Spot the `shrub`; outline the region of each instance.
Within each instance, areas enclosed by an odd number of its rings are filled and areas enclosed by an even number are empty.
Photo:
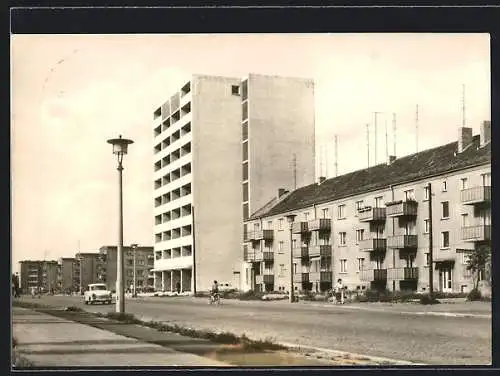
[[[258,292],[252,290],[239,294],[238,299],[241,300],[261,300],[265,293],[261,292]]]
[[[110,319],[122,322],[129,324],[138,324],[142,322],[133,315],[134,314],[126,313],[110,312],[106,314],[106,317]]]
[[[73,306],[69,306],[68,308],[67,306],[65,310],[71,312],[84,312],[84,310],[78,307]]]
[[[480,291],[477,289],[472,289],[469,293],[466,298],[467,301],[478,301],[482,300],[482,296]]]
[[[438,291],[433,293],[433,296],[438,299],[443,299],[450,298],[448,299],[455,298],[466,298],[468,294],[466,293],[447,293]]]
[[[425,294],[420,297],[420,304],[426,305],[435,304],[439,304],[440,302],[433,296],[432,298],[429,294]]]

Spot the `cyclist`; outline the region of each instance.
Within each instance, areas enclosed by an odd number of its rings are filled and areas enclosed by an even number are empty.
[[[220,299],[218,283],[215,279],[211,289],[210,294],[211,301],[214,302]]]
[[[336,303],[344,304],[344,290],[345,288],[343,284],[342,283],[342,279],[338,278],[337,282],[334,287],[335,295],[336,299]]]

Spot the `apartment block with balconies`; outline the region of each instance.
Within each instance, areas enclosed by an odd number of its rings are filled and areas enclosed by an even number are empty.
[[[429,287],[429,232],[430,228],[429,203],[432,202],[433,268],[434,290],[446,292],[460,292],[469,290],[472,286],[471,274],[466,270],[468,255],[477,247],[491,244],[491,142],[489,132],[489,122],[482,122],[480,135],[472,136],[472,128],[460,128],[458,141],[397,159],[391,158],[389,162],[326,180],[321,178],[318,183],[300,188],[275,200],[272,204],[256,212],[246,223],[248,230],[257,223],[273,223],[273,249],[275,253],[275,288],[290,289],[290,267],[293,271],[294,290],[324,290],[330,285],[326,282],[340,278],[352,290],[370,289],[405,291],[426,291]],[[287,215],[295,215],[294,222],[289,227]],[[317,256],[319,268],[310,262]],[[290,265],[290,251],[294,261]]]

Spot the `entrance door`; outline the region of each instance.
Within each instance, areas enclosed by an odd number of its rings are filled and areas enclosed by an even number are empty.
[[[442,292],[452,292],[452,269],[450,265],[439,270],[440,290]]]

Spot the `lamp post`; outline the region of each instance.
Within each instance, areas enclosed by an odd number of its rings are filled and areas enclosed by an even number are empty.
[[[133,141],[128,139],[122,139],[121,135],[116,139],[110,139],[106,141],[113,146],[113,154],[117,155],[119,182],[119,218],[118,235],[117,258],[116,304],[116,313],[125,313],[124,288],[124,280],[123,245],[123,203],[122,180],[122,174],[123,168],[122,164],[123,156],[127,153],[128,145],[133,143]]]
[[[295,301],[294,297],[293,272],[294,272],[293,267],[293,250],[292,231],[293,223],[295,219],[296,215],[295,214],[291,214],[286,216],[287,219],[289,224],[290,236],[290,289],[289,300],[291,304]]]
[[[137,297],[136,288],[136,253],[138,245],[139,244],[131,244],[131,247],[133,251],[133,288],[132,295],[133,297]]]

